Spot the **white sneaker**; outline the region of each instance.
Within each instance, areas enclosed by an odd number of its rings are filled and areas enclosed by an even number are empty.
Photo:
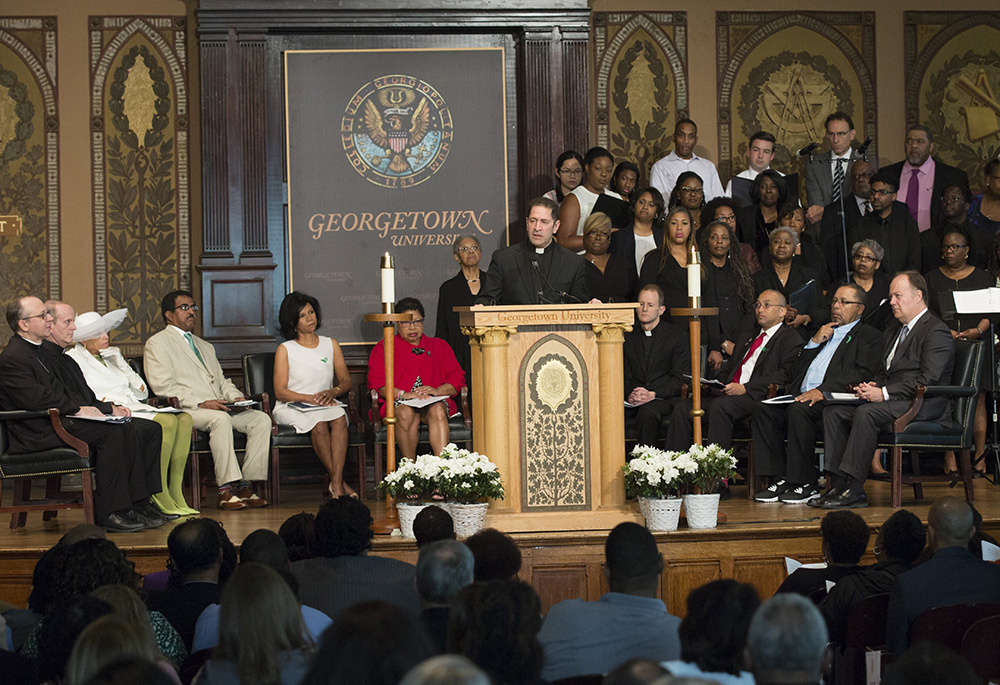
[[[791,484],[787,483],[785,479],[781,479],[772,482],[770,486],[764,490],[757,492],[754,496],[754,501],[766,503],[778,501],[780,495],[788,490]]]
[[[820,491],[813,485],[797,486],[779,495],[779,499],[782,503],[789,504],[803,504],[820,497]]]

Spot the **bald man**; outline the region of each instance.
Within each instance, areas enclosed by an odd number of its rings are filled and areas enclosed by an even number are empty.
[[[1000,602],[1000,566],[978,559],[969,552],[968,545],[975,532],[972,509],[964,500],[950,495],[937,500],[931,505],[928,515],[928,543],[934,554],[930,560],[897,577],[891,592],[887,623],[887,648],[894,653],[900,653],[909,646],[909,631],[914,620],[924,612],[940,606],[986,602]]]

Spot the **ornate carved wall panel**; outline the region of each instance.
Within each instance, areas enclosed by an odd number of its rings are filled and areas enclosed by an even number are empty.
[[[169,290],[191,288],[188,85],[185,17],[151,17],[94,16],[90,18],[91,92],[91,128],[94,222],[95,300],[98,312],[127,307],[130,314],[124,325],[112,333],[112,342],[122,347],[125,354],[139,354],[146,339],[162,327],[159,302]]]
[[[0,215],[21,217],[21,234],[0,237],[0,288],[5,300],[28,294],[56,298],[61,297],[60,268],[59,169],[58,164],[59,122],[57,107],[57,29],[55,17],[0,17]],[[10,336],[9,328],[3,326],[0,341],[4,345]]]
[[[632,161],[639,166],[643,179],[648,181],[651,164],[671,151],[674,122],[688,116],[687,35],[686,12],[660,13],[596,13],[593,19],[593,47],[596,82],[594,108],[598,144],[609,149],[618,161]]]
[[[827,115],[838,110],[848,113],[854,120],[859,142],[877,130],[875,47],[875,14],[870,12],[717,12],[717,61],[719,152],[718,168],[723,182],[746,167],[747,141],[755,131],[764,130],[774,134],[777,142],[773,167],[787,173],[803,172],[794,155],[796,150],[812,142],[822,142],[824,138],[824,121]],[[876,152],[877,140],[869,151]]]
[[[905,12],[904,17],[904,41],[906,88],[906,124],[924,124],[932,131],[937,148],[935,155],[967,172],[973,189],[982,182],[985,162],[1000,153],[1000,12]]]

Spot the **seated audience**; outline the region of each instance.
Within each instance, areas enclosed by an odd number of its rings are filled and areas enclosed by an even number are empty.
[[[485,282],[486,272],[479,268],[482,255],[482,249],[479,239],[474,235],[459,235],[452,245],[453,255],[460,268],[457,274],[443,283],[439,288],[436,321],[436,337],[445,341],[454,352],[457,360],[465,374],[466,384],[471,386],[471,350],[468,336],[462,333],[459,321],[459,315],[453,308],[461,306],[473,306]]]
[[[635,414],[638,429],[637,442],[641,445],[658,446],[659,440],[661,420],[670,414],[680,394],[684,374],[690,372],[690,356],[688,338],[675,326],[660,319],[665,311],[663,291],[657,285],[647,285],[639,292],[636,318],[639,325],[625,335],[623,354],[624,360],[624,392],[627,405],[626,414]]]
[[[662,685],[673,683],[685,682],[691,685],[701,685],[702,680],[690,678],[675,678],[669,675],[668,671],[658,662],[646,659],[629,659],[608,672],[602,681],[602,685],[651,685],[655,683]]]
[[[495,529],[486,528],[466,539],[465,544],[472,552],[475,560],[474,571],[474,578],[476,582],[491,580],[502,580],[515,579],[520,571],[522,562],[522,555],[517,545],[511,537]]]
[[[618,525],[609,533],[605,546],[606,562],[602,568],[610,591],[594,602],[572,599],[561,601],[549,610],[538,636],[545,653],[544,679],[551,681],[576,676],[607,673],[624,660],[634,658],[669,661],[680,657],[678,630],[680,619],[668,613],[664,602],[656,597],[664,564],[652,534],[646,528],[627,521]]]
[[[687,306],[687,273],[686,268],[689,248],[694,242],[690,211],[682,207],[676,207],[669,211],[665,220],[664,239],[660,249],[647,255],[643,263],[639,278],[640,287],[653,284],[658,285],[665,294],[666,320],[674,323],[686,331],[688,326],[686,317],[673,318],[669,313],[672,308]]]
[[[867,524],[860,516],[850,511],[832,511],[823,517],[821,523],[822,553],[826,563],[826,568],[799,568],[794,571],[782,582],[776,593],[785,593],[794,592],[807,597],[817,603],[827,594],[826,585],[827,581],[836,583],[844,576],[859,570],[859,563],[866,550],[871,534]]]
[[[544,682],[540,676],[544,659],[543,649],[538,639],[538,633],[541,626],[541,607],[538,595],[530,585],[516,580],[495,580],[474,583],[463,588],[454,599],[448,633],[448,651],[467,657],[489,675],[495,685],[525,685]]]
[[[126,585],[119,584],[102,586],[94,590],[90,595],[108,603],[112,608],[114,616],[125,621],[132,632],[143,637],[156,652],[158,661],[162,661],[167,672],[175,674],[190,650],[182,643],[180,636],[172,625],[163,620],[163,615],[147,609],[136,590]],[[165,645],[162,650],[160,644]],[[154,628],[154,616],[156,621]]]
[[[638,276],[631,260],[611,254],[608,250],[612,228],[610,218],[602,212],[595,212],[587,219],[584,229],[584,257],[587,261],[585,276],[590,296],[604,303],[633,301],[637,288]]]
[[[892,514],[878,530],[873,550],[877,561],[874,565],[863,567],[840,578],[819,604],[819,608],[825,618],[832,642],[843,644],[846,638],[847,623],[853,607],[862,600],[875,595],[888,593],[898,575],[910,569],[923,552],[926,541],[926,535],[923,525],[917,516],[902,508]]]
[[[326,470],[330,483],[323,497],[357,496],[356,492],[344,482],[343,476],[348,440],[347,414],[337,399],[351,390],[352,383],[341,348],[336,339],[315,334],[322,321],[320,305],[314,297],[295,291],[283,298],[279,313],[280,330],[287,341],[278,346],[274,356],[273,386],[277,402],[271,414],[277,423],[293,427],[298,434],[309,433],[314,451]],[[304,410],[295,405],[321,405],[325,408]]]
[[[850,263],[850,246],[852,241],[850,237],[856,235],[856,227],[861,218],[872,212],[871,195],[871,180],[874,174],[873,165],[868,161],[859,159],[852,164],[849,176],[852,192],[850,196],[845,195],[843,202],[843,215],[841,215],[841,204],[838,199],[822,209],[822,220],[819,225],[820,247],[825,257],[829,281],[846,278]]]
[[[881,681],[885,685],[937,685],[944,683],[951,685],[978,685],[982,682],[964,658],[948,647],[933,642],[922,642],[907,649],[904,653],[887,665],[884,670],[884,676]]]
[[[676,122],[673,137],[674,148],[670,153],[653,164],[650,179],[650,185],[656,187],[665,197],[669,197],[678,181],[679,175],[686,171],[696,172],[705,182],[705,198],[710,201],[716,197],[724,195],[724,190],[714,163],[693,153],[698,140],[697,125],[690,119],[681,119]]]
[[[463,543],[452,540],[442,540],[428,544],[421,548],[416,570],[416,586],[422,609],[420,615],[420,619],[438,652],[444,654],[447,649],[447,634],[451,603],[460,590],[474,581],[474,559],[471,551]]]
[[[909,632],[913,622],[922,613],[939,606],[985,602],[1000,602],[1000,566],[976,558],[968,550],[968,544],[974,533],[972,510],[964,500],[949,495],[935,500],[928,513],[928,544],[934,553],[931,559],[897,576],[891,590],[886,630],[888,651],[902,653],[909,645]]]
[[[798,236],[792,228],[778,227],[771,232],[769,242],[770,263],[763,265],[761,270],[753,275],[755,292],[759,294],[765,290],[774,290],[783,294],[789,304],[787,324],[798,331],[805,340],[812,335],[824,314],[819,273],[794,258],[798,244]],[[801,292],[804,297],[812,288],[811,304],[793,303],[793,296]],[[797,304],[803,311],[793,308]]]
[[[66,685],[86,685],[90,678],[107,665],[123,658],[138,657],[154,662],[167,674],[176,685],[180,685],[180,680],[172,665],[164,662],[150,633],[136,629],[136,625],[117,615],[107,615],[99,618],[85,628],[74,643],[66,669]]]
[[[856,283],[866,292],[866,311],[863,322],[882,331],[892,322],[892,312],[889,303],[889,286],[891,279],[879,268],[884,254],[882,247],[875,240],[867,239],[854,243],[851,248],[852,274],[851,279],[843,278],[833,282],[829,292],[834,293],[842,286],[848,283]]]
[[[132,685],[139,682],[145,685],[175,685],[176,681],[152,661],[147,658],[131,656],[112,661],[98,671],[87,681],[86,685]]]
[[[641,270],[643,261],[647,254],[660,247],[663,241],[663,220],[665,208],[663,197],[656,188],[649,187],[634,191],[629,210],[633,221],[628,226],[612,233],[609,248],[610,253],[627,260],[634,260],[637,275]]]
[[[311,666],[300,685],[397,685],[407,673],[422,662],[435,655],[433,644],[414,613],[387,602],[365,601],[345,609],[324,634]]]
[[[583,177],[583,157],[577,152],[573,150],[568,150],[559,155],[555,163],[554,188],[542,196],[557,203],[561,203],[567,194],[580,185]]]
[[[607,149],[600,147],[593,147],[584,156],[584,172],[582,182],[564,197],[559,207],[558,220],[556,227],[556,240],[560,246],[577,253],[583,249],[583,229],[586,221],[593,211],[598,199],[601,195],[608,195],[620,201],[622,197],[608,188],[614,168],[614,158]]]
[[[456,540],[456,534],[454,528],[454,522],[449,512],[438,506],[428,506],[419,511],[413,521],[413,531],[418,549],[435,542],[443,540]]]
[[[617,193],[625,202],[631,202],[633,192],[637,186],[640,174],[638,166],[632,162],[628,161],[623,161],[618,164],[613,172],[609,187],[611,191]]]
[[[491,685],[491,681],[487,674],[466,658],[458,655],[444,654],[426,660],[415,667],[400,681],[400,685]]]
[[[147,339],[144,354],[144,367],[150,386],[158,395],[178,398],[180,405],[191,415],[195,429],[208,432],[216,481],[219,485],[218,508],[224,510],[238,510],[265,506],[269,503],[255,491],[267,478],[271,428],[271,419],[262,411],[232,405],[246,399],[243,394],[225,375],[216,355],[214,346],[193,334],[198,307],[189,291],[177,290],[166,294],[160,303],[165,329]],[[245,459],[241,462],[236,457],[233,430],[246,434]]]
[[[788,200],[788,189],[785,180],[777,171],[768,169],[760,173],[754,181],[750,191],[751,205],[742,209],[737,212],[738,222],[742,232],[740,241],[749,244],[762,256],[766,254],[771,232],[780,225],[779,220],[780,208],[784,206]]]
[[[703,678],[726,685],[754,685],[753,676],[744,668],[744,654],[750,622],[761,602],[756,591],[751,585],[727,579],[710,582],[690,592],[687,599],[687,612],[680,625],[681,659],[664,662],[663,666],[674,676]]]
[[[22,650],[22,655],[37,661],[39,681],[43,683],[65,683],[66,669],[74,644],[84,629],[99,618],[112,614],[112,607],[106,602],[90,596],[77,595],[65,598],[54,606],[53,610],[47,616],[49,620],[43,622],[37,635],[37,643],[30,649]]]
[[[719,307],[718,316],[706,317],[705,324],[708,354],[708,372],[715,372],[731,355],[735,348],[735,342],[744,326],[752,325],[754,297],[752,274],[732,228],[722,220],[711,220],[702,232],[702,239],[699,246],[706,275],[703,289],[704,307]]]
[[[995,156],[986,162],[981,193],[974,194],[968,210],[968,215],[971,223],[994,234],[1000,233],[1000,157]]]
[[[313,648],[312,640],[307,637],[299,605],[288,585],[276,571],[261,564],[250,563],[239,566],[223,590],[220,614],[219,643],[197,677],[198,685],[215,685],[237,683],[244,685],[298,685],[307,671]]]
[[[315,521],[315,541],[313,547],[316,557],[295,562],[291,565],[292,572],[298,581],[302,603],[317,609],[336,621],[338,615],[346,608],[363,601],[382,600],[399,606],[417,616],[420,607],[414,584],[414,565],[393,559],[366,555],[371,548],[373,535],[371,514],[366,504],[348,497],[328,500],[320,509]]]
[[[286,519],[279,528],[278,533],[287,548],[290,562],[311,558],[315,555],[312,550],[314,542],[314,527],[315,515],[303,511]]]
[[[425,311],[421,302],[414,298],[404,298],[395,305],[396,314],[411,314],[413,319],[398,321],[394,349],[394,378],[390,385],[385,377],[385,356],[384,341],[380,340],[371,352],[368,363],[368,388],[377,389],[380,396],[378,411],[382,417],[386,416],[386,400],[395,402],[395,438],[401,457],[413,459],[417,456],[420,424],[427,425],[432,452],[437,456],[449,442],[448,417],[458,411],[453,399],[465,385],[465,374],[459,365],[454,353],[444,340],[424,336]],[[439,396],[445,399],[417,408],[402,403],[407,400],[424,400]]]
[[[183,494],[183,477],[191,446],[192,419],[189,414],[156,412],[154,408],[144,402],[149,396],[149,391],[144,381],[125,360],[119,348],[109,346],[109,331],[118,326],[121,318],[128,314],[126,309],[101,316],[95,312],[87,312],[76,317],[73,339],[77,344],[64,353],[79,365],[88,385],[101,400],[126,407],[136,416],[156,422],[160,427],[162,438],[160,458],[161,491],[153,495],[152,500],[169,521],[175,519],[180,515],[199,513],[188,506]]]
[[[827,631],[821,615],[814,605],[804,598],[793,594],[775,596],[763,603],[755,613],[748,630],[746,652],[746,666],[753,674],[756,685],[818,685],[823,682],[824,673],[830,662]]]
[[[920,238],[917,226],[906,205],[895,200],[898,187],[898,180],[894,180],[886,173],[880,172],[871,179],[871,202],[873,211],[861,217],[853,233],[848,233],[848,243],[869,239],[876,240],[883,248],[885,253],[881,263],[881,268],[889,277],[907,270],[918,270],[921,265]]]
[[[700,227],[700,219],[701,211],[705,204],[705,191],[702,179],[696,172],[688,171],[680,174],[676,184],[667,201],[668,210],[677,207],[682,207],[688,210],[691,218],[692,233],[696,234]]]

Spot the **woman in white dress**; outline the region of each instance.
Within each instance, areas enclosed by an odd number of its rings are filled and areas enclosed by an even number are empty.
[[[77,344],[66,352],[80,367],[88,384],[99,399],[129,408],[131,412],[159,424],[162,432],[161,465],[162,491],[151,497],[159,509],[170,518],[199,513],[186,504],[182,488],[185,466],[189,456],[192,432],[192,417],[186,413],[162,413],[142,401],[149,397],[148,388],[141,378],[129,365],[118,348],[109,346],[109,331],[118,327],[128,314],[127,309],[119,309],[102,316],[92,311],[77,315],[73,339]]]
[[[335,339],[315,334],[321,323],[320,305],[316,299],[297,290],[284,297],[279,313],[279,323],[282,334],[287,340],[278,347],[275,354],[273,383],[277,404],[272,413],[277,423],[294,427],[297,433],[310,433],[312,443],[317,455],[329,474],[330,484],[324,495],[357,497],[355,491],[344,483],[343,475],[348,439],[347,415],[336,399],[350,390],[352,383],[341,348]],[[300,403],[311,407],[295,407]]]

